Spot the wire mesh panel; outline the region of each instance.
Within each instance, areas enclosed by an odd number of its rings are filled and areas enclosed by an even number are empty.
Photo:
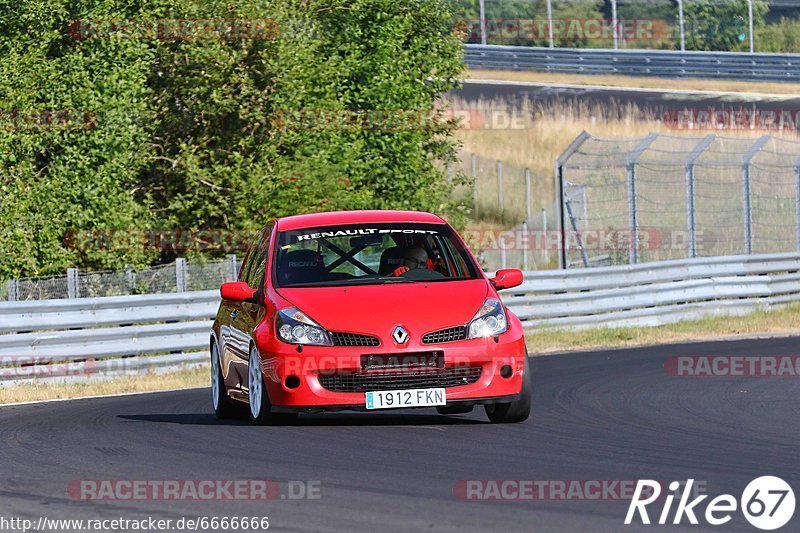
[[[627,261],[627,246],[624,242],[628,226],[627,155],[639,143],[639,139],[617,141],[589,138],[579,147],[562,167],[563,185],[562,203],[564,231],[564,251],[568,265],[615,264]]]
[[[219,288],[222,283],[234,280],[235,276],[232,269],[232,265],[231,260],[200,263],[188,263],[186,267],[186,287],[188,291],[210,290]]]
[[[599,139],[583,134],[560,160],[559,177],[561,184],[562,223],[566,241],[562,261],[565,267],[608,265],[707,256],[796,251],[800,248],[800,198],[800,142],[766,135],[758,138],[708,136],[704,137],[682,137],[654,134],[638,139]]]
[[[751,199],[752,211],[753,253],[770,253],[798,249],[798,220],[797,203],[800,172],[800,158],[797,154],[800,149],[798,143],[782,139],[771,138],[751,161],[750,166]]]

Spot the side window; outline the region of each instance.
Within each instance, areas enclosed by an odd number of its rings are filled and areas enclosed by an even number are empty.
[[[239,279],[249,284],[250,274],[253,268],[254,259],[257,255],[257,248],[260,243],[260,237],[263,230],[260,230],[254,237],[245,256],[241,270]]]
[[[245,280],[251,288],[261,288],[264,278],[268,257],[270,237],[272,232],[272,223],[262,229],[258,234],[254,243],[250,256],[251,267],[248,271]]]

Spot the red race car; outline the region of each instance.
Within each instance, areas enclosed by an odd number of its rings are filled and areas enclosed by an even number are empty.
[[[274,220],[260,231],[245,256],[237,281],[221,285],[222,300],[210,338],[213,407],[220,418],[237,415],[247,403],[253,420],[262,424],[288,422],[302,412],[434,407],[442,414],[466,413],[481,403],[492,422],[523,422],[530,415],[531,382],[522,324],[501,302],[496,291],[521,284],[522,272],[514,269],[502,270],[488,280],[461,238],[441,217],[427,213],[404,211],[354,211],[301,215]]]

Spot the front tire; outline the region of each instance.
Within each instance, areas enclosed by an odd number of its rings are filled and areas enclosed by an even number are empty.
[[[264,375],[262,369],[260,356],[255,346],[252,346],[250,352],[248,375],[248,392],[249,398],[251,419],[258,425],[277,425],[289,423],[297,419],[297,413],[277,413],[273,411],[264,380]]]
[[[532,385],[531,380],[530,367],[527,354],[525,356],[523,382],[520,397],[517,401],[512,402],[491,404],[483,405],[489,420],[493,423],[517,423],[525,421],[529,417],[531,409]]]

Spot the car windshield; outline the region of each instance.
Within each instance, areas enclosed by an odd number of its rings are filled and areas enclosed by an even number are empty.
[[[300,287],[342,285],[436,282],[475,279],[479,276],[477,267],[466,249],[448,226],[437,224],[380,224],[379,223],[310,228],[278,233],[275,275],[277,287]]]

